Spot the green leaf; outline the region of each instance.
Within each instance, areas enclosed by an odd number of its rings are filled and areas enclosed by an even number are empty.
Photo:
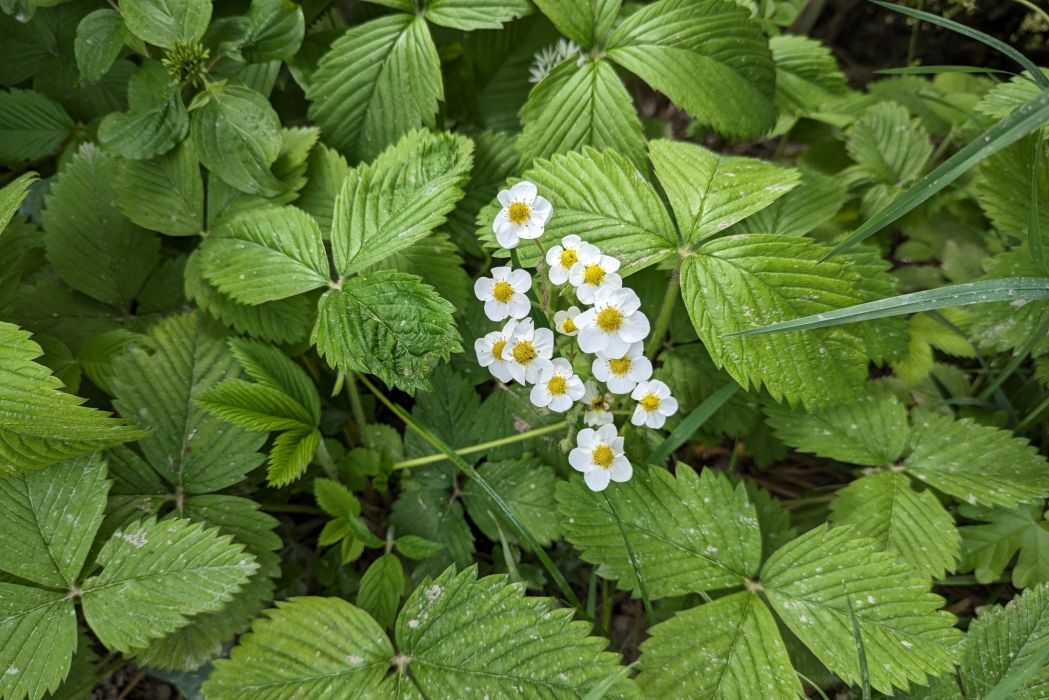
[[[61,171],[46,200],[43,218],[48,257],[65,283],[95,299],[127,310],[159,259],[160,240],[156,235],[144,231],[127,219],[117,206],[114,184],[119,168],[117,160],[101,152],[93,145],[85,144]]]
[[[386,257],[380,262],[364,271],[365,273],[375,270],[393,270],[417,276],[434,288],[457,309],[465,309],[472,298],[472,281],[463,266],[462,250],[445,235],[438,233],[426,237]]]
[[[230,348],[247,375],[262,385],[275,389],[291,397],[302,407],[312,425],[320,421],[321,409],[317,389],[307,372],[279,349],[268,345],[239,338],[229,340]]]
[[[474,547],[474,537],[465,517],[460,499],[451,498],[454,475],[447,467],[436,466],[412,470],[411,480],[402,480],[401,492],[392,507],[391,522],[397,532],[403,535],[413,535],[437,543],[441,548],[416,567],[416,574],[438,571],[451,564],[464,569],[473,561]]]
[[[403,567],[395,554],[384,554],[372,563],[362,577],[357,598],[358,606],[367,612],[385,629],[393,624],[405,586]]]
[[[357,273],[426,236],[443,223],[463,194],[461,189],[472,164],[472,143],[466,138],[449,134],[434,135],[420,130],[411,132],[377,158],[372,164],[359,166],[349,172],[336,199],[331,237],[335,267],[343,277]]]
[[[282,194],[287,187],[271,173],[271,168],[280,153],[282,142],[281,124],[278,115],[265,97],[247,86],[223,82],[209,84],[207,92],[195,98],[190,115],[190,134],[200,160],[208,170],[232,187],[242,192],[270,197]]]
[[[542,464],[534,458],[525,457],[519,459],[485,463],[478,468],[478,472],[498,493],[525,525],[541,545],[548,546],[561,534],[560,522],[550,514],[556,511],[555,488],[557,480],[553,469]],[[512,525],[506,521],[498,509],[474,481],[468,481],[463,488],[463,497],[468,513],[481,531],[492,541],[498,541],[502,530],[507,541],[517,542]]]
[[[298,429],[282,433],[276,438],[268,458],[267,479],[273,486],[281,486],[289,484],[304,474],[323,437],[318,430],[308,429]]]
[[[34,172],[26,172],[0,189],[0,233],[1,235],[18,211],[26,197],[31,186],[38,181],[38,175]]]
[[[1045,649],[1049,642],[1049,586],[1041,585],[1018,596],[1004,606],[987,606],[970,625],[966,638],[960,673],[968,698],[984,697],[1006,679],[1020,672],[1039,655],[1043,658],[1031,676],[1008,696],[1020,700],[1036,700],[1049,694],[1049,669],[1045,668]]]
[[[147,229],[175,236],[200,235],[204,230],[204,188],[196,153],[189,142],[184,142],[168,153],[152,159],[122,161],[114,187],[120,209],[132,222]]]
[[[750,215],[760,211],[798,185],[799,172],[752,158],[724,156],[693,144],[657,140],[649,143],[649,150],[656,173],[667,194],[675,215],[678,227],[685,241],[694,247]]]
[[[879,550],[894,553],[918,572],[933,578],[942,577],[945,571],[953,571],[960,555],[960,539],[952,516],[940,503],[930,490],[915,491],[908,476],[895,472],[882,472],[863,476],[839,491],[831,506],[833,524],[838,525],[851,525],[856,533],[872,539]]]
[[[212,8],[210,0],[122,0],[120,10],[129,30],[135,35],[150,44],[169,49],[174,47],[176,43],[191,44],[200,40],[206,31],[211,17]]]
[[[1010,580],[1015,587],[1023,588],[1049,581],[1049,521],[1044,519],[1041,505],[1022,504],[1011,509],[999,508],[986,508],[963,505],[958,511],[966,517],[981,523],[958,528],[962,539],[962,560],[959,571],[973,571],[977,581],[983,583],[995,582],[1002,577],[1015,556]]]
[[[831,51],[817,40],[801,35],[784,34],[771,37],[769,43],[776,69],[775,101],[780,113],[804,116],[817,112],[828,102],[846,93],[846,81]]]
[[[530,13],[532,9],[527,0],[432,0],[425,5],[425,16],[427,20],[441,26],[468,31],[480,29],[498,29],[505,23]]]
[[[440,361],[448,361],[450,354],[461,350],[453,315],[454,308],[417,277],[393,271],[380,271],[348,279],[341,288],[328,291],[320,299],[318,319],[313,331],[312,340],[321,355],[342,372],[365,372],[374,374],[389,385],[410,391],[429,388],[429,377]]]
[[[536,0],[536,4],[542,13],[548,17],[562,34],[587,49],[602,41],[619,13],[622,0]]]
[[[1049,158],[1045,158],[1045,151],[1038,152],[1039,143],[1035,137],[1027,137],[995,154],[981,163],[976,185],[973,192],[982,209],[998,230],[1008,236],[1028,238],[1029,216],[1032,203],[1031,189],[1032,171],[1036,155],[1039,155],[1038,182],[1038,221],[1043,240],[1049,240]]]
[[[578,64],[568,59],[550,73],[531,92],[521,112],[522,131],[515,144],[525,163],[591,146],[599,150],[612,149],[627,157],[635,168],[646,170],[644,134],[631,97],[610,63],[602,60]]]
[[[312,102],[309,111],[309,118],[321,127],[326,142],[357,160],[369,160],[417,126],[433,127],[439,99],[443,99],[443,87],[438,54],[423,17],[397,13],[382,17],[354,27],[333,43],[331,49],[320,61],[307,94]]]
[[[805,313],[824,313],[856,302],[860,297],[846,264],[840,261],[820,262],[825,249],[808,239],[778,236],[748,235],[717,239],[704,244],[697,253],[684,259],[681,274],[682,294],[691,319],[713,360],[745,388],[764,385],[773,398],[812,408],[850,400],[864,384],[867,375],[865,346],[857,337],[843,331],[752,337],[734,335],[743,328]]]
[[[687,442],[699,429],[702,425],[731,399],[739,389],[739,385],[734,382],[729,381],[693,408],[680,422],[673,430],[648,456],[647,462],[652,465],[661,465],[679,447]]]
[[[93,11],[84,17],[77,26],[76,40],[74,45],[76,62],[82,78],[88,81],[98,81],[107,73],[119,55],[125,43],[125,25],[120,13],[112,9],[105,8]]]
[[[63,461],[44,470],[0,479],[0,569],[19,578],[48,587],[68,589],[76,584],[95,534],[102,520],[108,488],[105,465],[98,453],[84,457]]]
[[[313,216],[327,237],[332,229],[334,202],[350,169],[344,157],[336,151],[322,144],[317,144],[310,152],[307,170],[307,181],[294,204]]]
[[[933,150],[927,132],[919,122],[912,123],[909,112],[903,105],[893,102],[881,102],[866,109],[853,124],[849,132],[846,148],[851,158],[858,163],[860,173],[878,182],[898,187],[906,184],[920,175]]]
[[[443,549],[443,545],[414,535],[404,535],[396,539],[396,549],[399,554],[410,559],[417,560],[428,558]]]
[[[680,697],[716,699],[773,697],[784,698],[801,696],[802,688],[774,619],[760,598],[749,592],[738,592],[681,612],[651,629],[651,636],[641,645],[641,669],[637,682],[648,697]]]
[[[277,605],[254,623],[252,633],[243,637],[228,660],[218,660],[204,687],[208,700],[233,700],[249,696],[258,700],[283,700],[290,697],[320,697],[328,693],[349,700],[367,697],[379,686],[392,661],[394,650],[382,629],[366,612],[338,598],[298,597]]]
[[[318,504],[325,512],[334,517],[355,518],[361,514],[361,506],[359,500],[347,487],[340,483],[331,479],[321,478],[315,478],[313,484],[314,494]]]
[[[777,437],[796,449],[846,463],[871,466],[886,466],[895,464],[907,449],[910,432],[907,409],[885,384],[870,384],[866,396],[857,402],[841,405],[816,413],[812,413],[775,406],[766,407],[768,422],[774,429]]]
[[[816,170],[800,167],[801,178],[797,187],[775,200],[772,204],[742,220],[731,229],[731,233],[771,234],[789,236],[803,236],[828,221],[840,210],[848,198],[844,181],[840,177],[823,174]]]
[[[1013,75],[1008,81],[996,84],[984,93],[974,108],[978,112],[996,120],[1004,119],[1018,107],[1037,97],[1041,89],[1030,73],[1026,71],[1018,75]],[[1049,70],[1042,68],[1041,73],[1049,78]]]
[[[230,379],[197,394],[196,403],[226,421],[251,430],[259,431],[298,430],[315,428],[315,422],[309,412],[291,397],[275,388],[238,379]]]
[[[969,419],[954,420],[949,416],[923,412],[921,420],[916,422],[911,439],[912,450],[903,465],[907,472],[937,489],[974,505],[1000,505],[1010,507],[1021,502],[1039,501],[1049,495],[1049,464],[1026,439],[1014,436],[1012,432],[978,424]]]
[[[40,347],[29,339],[29,333],[12,324],[0,322],[0,476],[12,477],[26,471],[38,470],[63,458],[92,452],[137,438],[142,432],[109,417],[107,413],[81,405],[85,400],[60,390],[63,384],[45,366],[33,361],[42,354]]]
[[[693,470],[683,466],[677,470],[677,479],[661,468],[637,468],[632,479],[606,494],[620,518],[650,596],[656,598],[717,589],[742,584],[745,579],[754,575],[761,562],[761,541],[756,512],[742,485],[734,487],[725,476],[712,470],[704,470],[697,476]],[[601,576],[618,579],[621,588],[637,591],[638,587],[616,518],[604,495],[589,491],[579,478],[558,485],[557,498],[567,540],[580,550],[582,560],[599,565]]]
[[[0,693],[8,700],[38,700],[57,689],[69,672],[72,657],[77,647],[77,619],[73,601],[65,591],[49,591],[6,583],[0,583],[0,662],[7,671],[0,678]]]
[[[256,209],[245,213],[218,227],[201,247],[201,273],[222,292],[241,303],[256,304],[287,298],[327,285],[329,281],[329,266],[320,230],[313,218],[296,207],[288,207]]]
[[[254,556],[229,536],[184,519],[177,518],[161,521],[146,519],[119,530],[102,546],[97,558],[103,572],[84,581],[82,604],[86,621],[101,641],[110,649],[130,652],[187,624],[190,616],[219,609],[239,591],[258,567]]]
[[[115,362],[115,405],[121,413],[152,432],[138,443],[149,463],[168,481],[190,493],[206,493],[237,483],[263,459],[256,451],[266,439],[264,435],[232,426],[197,406],[192,398],[219,382],[237,375],[236,360],[228,350],[223,335],[197,311],[165,318],[150,329],[149,341],[152,351],[133,345],[126,355]]]
[[[748,10],[729,0],[711,0],[700,3],[693,0],[661,0],[631,14],[616,26],[607,44],[608,56],[686,110],[690,116],[728,136],[743,138],[762,136],[774,126],[776,115],[774,100],[775,70],[767,39],[759,23],[751,20]]]
[[[231,55],[248,63],[259,63],[287,60],[296,54],[301,46],[305,31],[305,22],[302,8],[289,0],[253,0],[247,14],[248,28],[245,36],[237,41],[231,49]]]
[[[43,94],[30,90],[12,89],[8,91],[0,91],[0,162],[10,164],[41,159],[51,154],[70,137],[75,124],[63,107]]]
[[[618,258],[622,264],[621,274],[632,273],[671,255],[678,245],[674,225],[654,188],[640,176],[635,167],[624,157],[612,151],[599,152],[587,147],[583,152],[558,155],[549,160],[539,160],[522,178],[536,183],[540,194],[550,200],[555,212],[545,227],[544,239],[555,240],[573,233],[600,247],[604,253]],[[479,233],[494,243],[491,224],[498,211],[498,204],[491,204],[478,215]],[[522,266],[533,266],[538,260],[538,254],[529,247],[521,247],[517,252]]]
[[[906,689],[910,683],[926,684],[928,675],[938,675],[952,670],[961,636],[950,613],[939,611],[944,599],[928,592],[929,584],[891,554],[878,551],[872,540],[857,537],[851,528],[819,526],[782,547],[769,558],[761,571],[761,583],[767,600],[789,629],[834,673],[851,685],[860,682],[860,670],[853,630],[853,616],[864,646],[871,688],[890,694],[894,688]]]
[[[98,136],[99,143],[105,151],[128,159],[147,159],[167,152],[186,137],[190,123],[186,108],[182,101],[179,85],[174,81],[159,61],[148,61],[131,78],[128,88],[129,112],[110,112],[99,125]]]

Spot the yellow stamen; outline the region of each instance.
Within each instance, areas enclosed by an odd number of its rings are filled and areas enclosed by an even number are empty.
[[[591,401],[590,405],[590,409],[596,411],[604,411],[608,409],[608,403],[603,395],[598,395]]]
[[[619,358],[609,359],[608,364],[610,369],[616,376],[625,376],[630,371],[632,363],[629,357],[624,355],[623,357]]]
[[[554,396],[559,396],[564,395],[567,391],[568,386],[567,382],[563,376],[559,374],[552,377],[547,383],[547,388],[549,393]]]
[[[602,468],[606,469],[610,468],[614,460],[615,456],[611,448],[606,444],[602,444],[593,449],[592,454],[592,459],[593,463]]]
[[[661,403],[660,398],[655,394],[646,394],[639,402],[642,408],[649,412],[653,412],[658,409]]]
[[[512,298],[514,294],[514,290],[511,284],[504,280],[500,280],[493,285],[492,293],[495,300],[501,303],[508,303]]]
[[[596,324],[599,329],[607,333],[617,331],[622,327],[624,319],[623,313],[617,308],[613,307],[605,307],[598,312],[596,320]]]
[[[519,201],[514,201],[509,205],[507,216],[510,222],[517,225],[520,225],[528,222],[531,214],[531,207],[526,203]]]
[[[492,349],[492,353],[494,357],[498,360],[503,361],[503,351],[508,341],[504,339],[500,339],[493,344]]]
[[[602,266],[598,264],[590,264],[585,267],[583,275],[586,284],[595,286],[601,284],[606,274]]]
[[[560,255],[560,263],[563,268],[571,268],[578,259],[576,250],[569,248],[564,248]]]
[[[569,317],[565,317],[562,323],[562,332],[566,334],[572,333],[577,331],[578,329],[573,319]]]
[[[526,341],[520,341],[513,346],[512,354],[515,361],[522,365],[529,365],[538,355],[537,351],[533,343]]]

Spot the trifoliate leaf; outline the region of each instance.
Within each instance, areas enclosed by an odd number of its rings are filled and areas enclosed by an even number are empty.
[[[179,84],[173,80],[166,70],[159,62],[149,61],[136,71],[129,83],[128,90],[129,112],[111,112],[99,124],[98,142],[104,150],[115,155],[131,159],[146,159],[165,153],[186,137],[190,123],[186,108],[182,101]]]
[[[677,221],[678,228],[686,242],[695,246],[748,216],[763,209],[798,185],[799,172],[756,159],[721,155],[689,143],[658,140],[649,143],[649,150],[656,173],[667,194]]]
[[[160,240],[156,235],[143,230],[128,220],[116,205],[114,186],[119,167],[116,159],[87,144],[62,169],[46,200],[44,214],[45,240],[49,259],[64,281],[75,289],[97,300],[127,310],[159,259]]]
[[[120,6],[121,13],[128,28],[133,34],[150,44],[169,49],[178,44],[191,44],[201,39],[206,31],[211,17],[212,8],[210,0],[123,0]]]
[[[975,698],[983,697],[1005,679],[1026,669],[1036,655],[1041,654],[1043,667],[1045,660],[1043,650],[1049,642],[1049,585],[1042,585],[1025,592],[1006,605],[984,608],[970,626],[965,642],[960,673],[968,697]],[[1018,700],[1037,700],[1049,695],[1049,669],[1044,667],[1027,677],[1026,681],[1009,695]]]
[[[781,113],[803,116],[819,111],[825,103],[846,93],[846,82],[831,51],[815,39],[800,35],[784,34],[770,38],[769,43],[776,69],[775,102]]]
[[[566,235],[576,234],[601,248],[604,253],[618,258],[622,262],[621,274],[634,272],[671,255],[678,245],[674,225],[654,188],[642,178],[636,169],[627,159],[613,151],[599,152],[589,147],[582,152],[558,155],[549,160],[539,160],[522,178],[532,181],[552,204],[555,212],[546,225],[544,239],[557,240]],[[497,203],[488,206],[478,215],[479,233],[494,243],[491,224],[500,209]],[[533,246],[520,246],[517,251],[522,266],[535,265],[539,258]]]
[[[83,583],[83,613],[90,627],[107,647],[125,652],[137,649],[187,624],[190,616],[220,609],[239,591],[258,567],[255,558],[229,536],[184,519],[178,518],[159,521],[149,519],[132,524],[116,532],[100,551],[96,560],[102,566],[102,572]]]
[[[1022,502],[1040,501],[1049,495],[1049,464],[1026,439],[1014,436],[1011,431],[978,424],[968,419],[954,420],[950,417],[926,412],[916,422],[911,440],[912,451],[903,464],[907,472],[937,489],[973,505],[1000,505],[1009,507]]]
[[[774,697],[781,698],[802,696],[802,688],[774,619],[761,599],[751,592],[738,592],[681,612],[652,628],[650,637],[642,644],[641,667],[638,683],[648,697],[681,697],[713,699]]]
[[[747,235],[716,239],[703,245],[696,254],[685,258],[682,265],[682,294],[691,319],[713,360],[745,388],[764,385],[773,398],[811,407],[844,402],[855,397],[867,378],[866,347],[850,330],[839,328],[748,336],[732,336],[738,331],[860,303],[862,299],[846,264],[838,259],[821,261],[827,250],[808,239],[778,236]]]
[[[44,470],[0,479],[0,569],[19,578],[48,587],[67,589],[75,585],[104,512],[108,488],[105,465],[98,452],[88,456],[63,461]]]
[[[590,48],[604,38],[619,12],[622,0],[537,0],[536,4],[540,11],[549,18],[561,33],[584,48]]]
[[[124,46],[126,29],[120,13],[113,9],[105,8],[90,13],[82,19],[77,28],[76,39],[74,46],[77,66],[83,79],[90,81],[99,81],[110,68]]]
[[[712,0],[700,3],[693,0],[661,0],[631,14],[618,24],[608,40],[606,51],[609,57],[681,106],[694,118],[726,135],[741,138],[761,136],[774,125],[776,114],[774,100],[775,70],[767,39],[760,24],[751,19],[748,10],[729,0]]]
[[[222,292],[241,303],[258,304],[298,295],[325,285],[329,282],[329,266],[320,230],[312,217],[296,207],[257,209],[242,214],[217,228],[201,248],[201,270],[204,276]]]
[[[201,162],[210,171],[230,186],[242,192],[270,197],[280,195],[287,188],[269,170],[280,153],[282,138],[279,117],[267,99],[256,91],[244,85],[221,82],[209,85],[207,91],[195,98],[190,115],[190,134]]]
[[[846,145],[849,155],[857,162],[862,173],[877,182],[893,186],[902,186],[919,175],[932,152],[932,147],[926,130],[919,123],[912,124],[908,110],[900,104],[892,102],[881,102],[865,110],[852,125]]]
[[[820,526],[792,541],[773,554],[761,570],[761,584],[766,598],[789,629],[834,673],[850,684],[860,684],[862,675],[852,625],[857,626],[863,642],[871,687],[888,694],[895,688],[906,689],[910,683],[926,684],[926,675],[940,675],[953,667],[961,634],[954,626],[954,616],[938,610],[943,604],[943,599],[928,592],[928,581],[913,574],[910,568],[886,552],[878,552],[872,540],[858,537],[850,528]]]
[[[768,422],[775,429],[777,437],[789,445],[803,451],[847,463],[872,466],[885,466],[895,464],[907,448],[910,432],[907,409],[886,385],[871,384],[863,398],[853,403],[845,404],[815,413],[775,406],[766,407]]]
[[[725,476],[712,470],[704,470],[698,475],[688,467],[679,467],[676,479],[662,469],[637,467],[631,480],[603,494],[591,492],[578,477],[560,485],[556,494],[567,540],[581,550],[581,559],[599,565],[602,576],[618,579],[620,587],[640,592],[620,527],[625,531],[649,596],[657,598],[739,585],[756,573],[761,561],[761,540],[756,513],[742,485],[734,487]]]
[[[39,179],[35,172],[26,172],[0,189],[0,235],[5,230],[27,196],[29,188]]]
[[[417,276],[437,290],[441,296],[449,301],[458,309],[464,309],[471,299],[472,283],[469,276],[462,266],[463,262],[460,248],[445,235],[438,233],[426,237],[399,251],[388,256],[365,272],[385,269],[399,271]]]
[[[320,353],[334,366],[347,373],[356,371],[374,374],[388,384],[410,391],[429,388],[429,377],[440,361],[447,361],[451,353],[461,350],[450,304],[415,276],[392,271],[377,271],[367,275],[350,278],[340,289],[329,290],[320,300],[318,318],[311,338]]]
[[[73,601],[65,591],[49,591],[7,583],[0,583],[0,663],[7,671],[0,676],[0,695],[9,700],[39,700],[59,687],[69,671],[72,657],[77,645],[77,619]]]
[[[772,234],[788,236],[803,236],[832,218],[841,208],[847,199],[846,185],[841,178],[824,174],[812,169],[800,168],[801,178],[798,186],[763,209],[742,220],[731,231],[741,233]]]
[[[289,0],[253,0],[246,16],[248,23],[247,34],[231,47],[233,56],[249,63],[263,63],[269,61],[282,61],[290,58],[297,53],[301,45],[305,30],[305,22],[302,8]]]
[[[527,14],[532,11],[530,4],[525,0],[432,0],[425,5],[425,18],[435,24],[455,29],[470,31],[481,29],[499,29],[504,23]]]
[[[644,134],[631,97],[611,64],[602,60],[586,62],[580,65],[568,59],[545,77],[531,92],[521,114],[522,131],[515,145],[525,163],[590,146],[599,150],[612,149],[629,159],[633,167],[647,171]]]
[[[832,520],[835,525],[851,525],[855,532],[874,541],[878,549],[895,554],[919,572],[933,578],[941,577],[945,571],[953,571],[960,555],[960,539],[952,516],[929,490],[915,490],[910,478],[898,472],[882,472],[863,476],[837,492],[837,496],[831,504]]]
[[[348,174],[336,199],[331,237],[335,267],[343,277],[357,273],[426,236],[442,223],[463,194],[461,188],[472,164],[472,143],[464,137],[447,134],[434,135],[420,130],[408,134],[369,165],[358,166]]]
[[[148,335],[152,351],[134,345],[115,364],[115,404],[122,414],[151,431],[149,436],[139,441],[139,447],[152,466],[168,481],[190,493],[204,493],[220,489],[237,482],[262,461],[262,455],[255,451],[265,439],[264,435],[229,425],[195,404],[194,397],[222,380],[235,377],[238,372],[236,360],[228,350],[222,333],[199,312],[171,316],[153,326]]]
[[[27,471],[38,470],[63,458],[96,451],[137,438],[142,432],[109,417],[107,413],[81,405],[83,399],[60,390],[62,384],[45,366],[33,361],[42,354],[40,347],[29,339],[29,333],[12,324],[0,322],[0,476],[12,477]]]
[[[320,61],[307,94],[312,102],[309,111],[309,118],[321,127],[325,141],[356,160],[367,160],[376,156],[406,133],[419,126],[434,126],[438,102],[444,96],[439,57],[423,16],[398,13],[379,18],[352,28],[332,44],[331,49]]]
[[[122,212],[133,222],[147,229],[175,236],[200,235],[204,229],[204,188],[198,160],[191,143],[186,141],[167,154],[152,159],[123,161],[115,182],[117,202]]]
[[[0,162],[10,164],[40,159],[49,155],[70,137],[75,123],[63,107],[43,94],[30,90],[12,89],[8,91],[0,91]]]
[[[1049,581],[1049,520],[1045,519],[1041,505],[1022,504],[1012,508],[988,508],[964,505],[958,510],[962,516],[982,523],[960,527],[962,560],[959,571],[973,571],[977,582],[990,583],[1002,578],[1011,562],[1015,559],[1011,574],[1011,583],[1019,589]]]
[[[481,475],[503,499],[541,545],[547,546],[560,535],[560,522],[550,514],[556,511],[555,488],[557,481],[554,471],[533,457],[497,462],[488,462],[477,469]],[[475,482],[469,480],[463,488],[463,497],[470,517],[490,540],[496,541],[500,539],[500,529],[507,541],[518,542],[514,528],[505,518],[498,508]]]
[[[365,572],[361,579],[357,600],[358,606],[367,612],[384,628],[388,628],[393,624],[405,586],[404,570],[399,559],[395,554],[384,554],[374,561]]]

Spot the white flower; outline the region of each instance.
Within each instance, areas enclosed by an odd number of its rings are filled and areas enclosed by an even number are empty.
[[[511,319],[501,331],[493,331],[475,341],[475,348],[478,364],[482,367],[487,367],[495,378],[502,382],[510,382],[512,378],[508,365],[509,354],[504,352],[512,337],[517,321]]]
[[[662,428],[667,417],[676,413],[678,408],[677,400],[672,397],[669,387],[663,382],[658,380],[639,383],[632,393],[631,398],[637,400],[638,404],[631,418],[631,422],[637,426],[645,425],[650,428]]]
[[[643,356],[643,342],[638,341],[630,345],[626,353],[618,357],[608,357],[600,354],[592,363],[592,371],[595,378],[600,381],[605,382],[611,392],[615,394],[628,394],[634,389],[638,382],[644,382],[651,377],[653,368],[650,360]]]
[[[535,239],[542,235],[545,225],[552,213],[552,206],[548,200],[537,195],[536,185],[526,180],[516,184],[509,190],[500,191],[497,198],[502,208],[493,223],[493,230],[500,245],[508,249],[516,248],[520,239]]]
[[[573,468],[583,473],[586,484],[592,491],[602,491],[607,487],[610,479],[617,482],[626,482],[632,477],[632,466],[623,453],[624,438],[618,436],[615,425],[607,424],[595,430],[590,428],[581,429],[577,437],[577,447],[569,453],[569,462]]]
[[[587,425],[595,427],[613,423],[613,415],[609,409],[613,399],[612,395],[599,391],[596,381],[588,380],[585,384],[585,391],[581,400],[586,407],[584,414],[584,421]]]
[[[579,236],[573,234],[564,237],[559,245],[553,247],[547,251],[546,260],[549,267],[549,278],[554,285],[562,285],[569,280],[570,271],[579,259],[581,252],[586,251],[588,257],[600,256],[600,251],[596,246],[582,241]]]
[[[529,82],[533,84],[538,83],[555,67],[565,60],[579,53],[579,46],[561,37],[556,43],[541,50],[534,55],[533,65],[530,70]]]
[[[621,277],[617,272],[621,264],[615,258],[602,254],[596,246],[590,245],[586,247],[580,247],[577,253],[577,260],[570,269],[569,276],[569,281],[575,288],[578,299],[585,304],[592,304],[598,291],[602,289],[619,289],[622,285]]]
[[[584,352],[600,354],[609,357],[621,357],[629,351],[632,344],[642,340],[648,335],[650,328],[648,319],[640,310],[640,301],[636,293],[628,288],[619,289],[603,288],[597,294],[594,300],[594,306],[576,317],[575,322],[579,330],[578,338],[580,347]]]
[[[476,280],[474,288],[475,296],[484,303],[484,310],[488,318],[493,321],[501,321],[509,317],[516,319],[527,317],[531,304],[525,293],[531,288],[531,275],[524,269],[513,270],[509,267],[497,267],[491,269],[492,277],[482,277]]]
[[[562,413],[568,410],[576,400],[581,399],[585,392],[582,381],[574,374],[571,364],[565,358],[557,358],[543,367],[539,372],[536,382],[531,391],[530,398],[533,404],[539,407],[548,407],[553,411]]]
[[[555,329],[562,334],[568,336],[576,336],[578,332],[578,328],[575,323],[575,319],[580,313],[580,309],[574,305],[565,310],[557,311],[554,316]]]
[[[524,319],[516,324],[509,342],[503,353],[507,356],[507,367],[513,379],[522,384],[534,383],[540,371],[548,364],[552,356],[554,341],[553,332],[546,328],[535,329],[531,319]]]

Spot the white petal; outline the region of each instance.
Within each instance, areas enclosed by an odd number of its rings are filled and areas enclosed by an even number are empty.
[[[601,263],[607,274],[608,273],[616,273],[620,268],[620,261],[614,257],[603,255],[601,258]]]
[[[578,338],[579,345],[582,351],[588,353],[594,353],[601,352],[607,347],[609,336],[594,326],[589,326],[581,329]]]
[[[561,285],[568,281],[569,277],[569,272],[562,266],[551,263],[552,266],[549,269],[549,276],[552,283],[556,285]]]
[[[570,234],[562,238],[562,245],[567,248],[578,248],[581,242],[581,238],[575,234]]]
[[[591,450],[598,439],[596,431],[588,428],[580,431],[577,435],[577,444],[579,448]]]
[[[576,295],[580,302],[587,304],[594,304],[595,300],[595,288],[596,287],[581,283],[576,286]]]
[[[530,399],[535,406],[542,407],[549,405],[552,397],[543,384],[537,384],[531,388]]]
[[[578,287],[583,284],[585,267],[582,262],[576,261],[569,270],[568,277],[569,281],[574,287]]]
[[[552,204],[547,200],[541,196],[537,196],[534,201],[532,207],[532,220],[540,225],[544,225],[549,219],[553,211]]]
[[[610,357],[622,357],[627,351],[629,347],[629,343],[622,339],[621,335],[609,334],[601,334],[606,338],[606,343],[603,352]]]
[[[558,266],[560,261],[560,257],[563,250],[562,246],[555,246],[547,251],[545,259],[547,264],[552,267]]]
[[[513,377],[506,362],[497,362],[492,363],[489,367],[490,373],[498,380],[505,383],[510,383],[513,379]]]
[[[518,227],[515,225],[507,223],[505,226],[500,225],[495,232],[497,240],[500,246],[507,249],[511,249],[516,248],[519,242]]]
[[[633,359],[630,372],[628,373],[631,380],[636,381],[646,381],[651,377],[653,369],[651,361],[645,357],[638,357]]]
[[[608,382],[612,375],[609,368],[607,358],[599,357],[592,362],[592,373],[595,379],[602,382]]]
[[[484,303],[484,310],[487,317],[493,321],[501,321],[508,317],[509,313],[509,306],[494,300],[489,300]]]
[[[599,492],[607,488],[610,480],[610,476],[607,469],[598,468],[584,473],[584,479],[586,484],[592,491]]]
[[[678,403],[676,399],[672,397],[668,397],[662,400],[658,410],[663,416],[670,416],[675,414],[678,409]]]
[[[506,366],[513,380],[521,384],[526,384],[526,373],[525,369],[522,365],[512,362],[507,362]]]
[[[539,357],[543,359],[550,359],[552,355],[554,343],[554,336],[552,331],[547,328],[540,328],[535,331],[533,342]]]
[[[523,201],[530,205],[534,202],[537,194],[537,189],[536,185],[529,181],[521,181],[511,187],[509,191],[511,201]]]
[[[560,395],[562,396],[553,397],[549,404],[549,408],[555,412],[562,413],[568,410],[572,405],[572,399],[565,395]]]
[[[620,337],[627,343],[632,343],[642,340],[647,337],[650,331],[650,326],[648,318],[642,312],[637,312],[624,318],[623,324],[618,333]]]
[[[497,199],[500,204],[505,211],[508,208],[512,200],[510,190],[502,190],[497,194]]]
[[[521,238],[526,239],[536,239],[542,236],[544,229],[543,225],[539,224],[533,220],[530,220],[521,226],[521,229],[518,233]]]
[[[609,425],[605,425],[596,431],[596,436],[598,441],[603,443],[610,444],[616,440],[617,436],[617,432],[615,426]]]
[[[515,291],[527,291],[531,286],[531,276],[527,270],[521,269],[513,270],[509,273],[509,282]]]
[[[610,479],[617,482],[625,482],[631,479],[633,471],[631,464],[625,457],[618,457],[613,463],[609,471]]]
[[[572,377],[572,367],[567,359],[558,357],[560,358],[553,359],[550,364],[551,370],[550,376],[559,373],[566,377]]]
[[[493,279],[486,277],[482,277],[475,280],[474,290],[475,296],[478,300],[485,301],[492,298],[491,292],[494,285]]]
[[[652,412],[647,414],[646,424],[649,428],[658,429],[662,428],[665,423],[666,417],[657,411]]]
[[[515,293],[511,299],[509,306],[509,316],[513,318],[523,318],[529,315],[531,308],[531,304],[528,298],[523,294]]]
[[[641,405],[637,405],[631,417],[631,423],[636,426],[641,426],[645,424],[647,412]]]
[[[640,300],[638,296],[632,289],[626,288],[621,288],[612,296],[616,301],[618,306],[625,315],[630,315],[636,312],[640,307]]]
[[[577,327],[581,330],[589,327],[593,327],[596,320],[597,311],[593,309],[589,309],[577,315],[574,320]]]
[[[646,394],[651,393],[649,386],[650,382],[639,382],[638,384],[631,394],[631,398],[638,401],[646,395]]]
[[[575,448],[569,452],[569,462],[572,467],[578,471],[585,472],[593,468],[590,458],[590,450],[582,448]]]
[[[621,395],[627,394],[633,390],[635,386],[635,382],[629,377],[620,377],[613,375],[606,381],[609,391],[614,394]]]

